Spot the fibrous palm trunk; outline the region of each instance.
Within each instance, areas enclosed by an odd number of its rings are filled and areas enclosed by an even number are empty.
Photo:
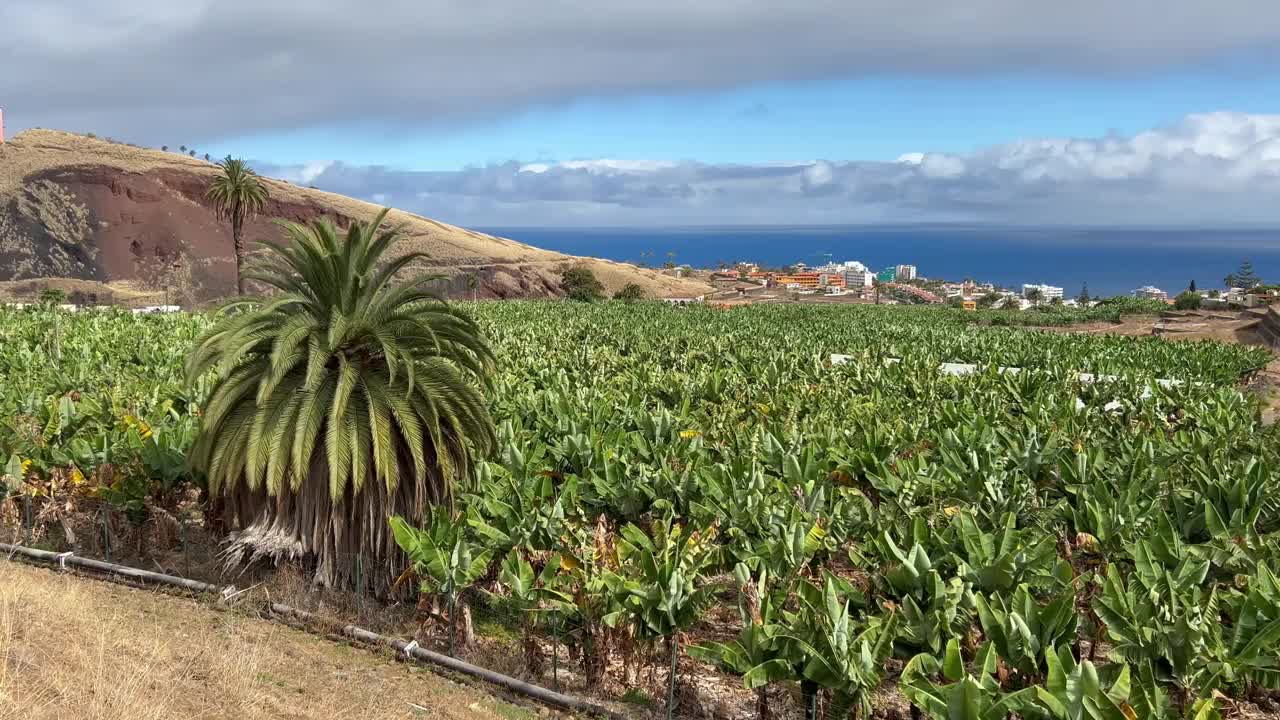
[[[388,521],[395,514],[414,524],[422,524],[426,509],[449,501],[439,492],[445,485],[437,470],[429,465],[427,476],[420,480],[403,475],[392,492],[372,475],[357,493],[349,483],[344,494],[335,502],[329,492],[327,464],[322,446],[313,454],[309,475],[296,493],[284,488],[272,497],[263,487],[251,491],[244,482],[236,484],[227,499],[228,525],[236,527],[223,554],[227,567],[246,565],[265,558],[277,564],[288,561],[302,563],[313,570],[313,581],[316,586],[350,589],[380,597],[409,593],[408,586],[393,589],[394,581],[410,562],[393,537]],[[400,442],[400,468],[413,466]]]

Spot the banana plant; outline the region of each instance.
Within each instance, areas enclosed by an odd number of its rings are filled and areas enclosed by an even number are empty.
[[[522,477],[506,469],[481,462],[476,471],[480,492],[470,497],[466,514],[467,523],[496,552],[502,553],[514,548],[525,552],[555,550],[565,529],[566,519],[565,504],[576,505],[576,480],[568,480],[557,487],[549,473],[541,472]]]
[[[914,531],[916,541],[909,552],[903,551],[886,532],[881,542],[892,558],[879,577],[883,592],[900,607],[901,615],[897,644],[899,651],[906,653],[922,651],[940,653],[949,639],[961,637],[969,625],[974,601],[971,586],[960,577],[952,577],[944,581],[925,549],[921,537],[926,531],[920,522]]]
[[[714,555],[715,527],[700,531],[682,527],[667,520],[653,521],[648,533],[635,525],[629,524],[620,530],[616,548],[619,565],[617,591],[621,608],[606,616],[604,622],[614,628],[627,622],[638,640],[652,653],[654,643],[662,639],[668,646],[670,661],[667,706],[669,718],[674,711],[680,632],[690,627],[699,617],[718,588],[714,583],[707,582],[705,577]]]
[[[802,663],[799,675],[807,685],[829,691],[831,706],[854,717],[869,718],[872,710],[870,696],[883,679],[885,661],[892,656],[898,621],[896,613],[890,612],[886,618],[872,616],[860,630],[855,626],[849,598],[840,596],[836,579],[827,574],[819,599],[814,592],[801,593],[802,605],[791,634],[786,635]]]
[[[569,599],[552,601],[556,625],[568,630],[564,639],[569,646],[571,657],[580,657],[587,686],[594,689],[603,682],[612,653],[611,642],[615,640],[613,626],[605,620],[622,611],[623,581],[617,570],[619,564],[617,543],[606,517],[601,515],[592,527],[572,526],[562,541],[562,551],[556,583],[558,589]]]
[[[771,577],[767,568],[762,568],[754,580],[746,564],[740,563],[734,568],[734,576],[740,588],[739,609],[741,628],[736,639],[728,643],[708,641],[685,648],[690,657],[715,664],[727,671],[742,675],[744,688],[756,691],[756,720],[770,720],[772,716],[768,693],[770,684],[797,679],[803,669],[785,635],[788,626],[785,606],[791,595],[790,584],[771,586]]]
[[[961,510],[951,524],[960,548],[952,554],[958,567],[957,574],[969,581],[978,592],[1008,592],[1022,583],[1037,581],[1048,577],[1053,571],[1055,551],[1053,539],[1037,529],[1017,530],[1017,516],[1011,512],[1005,515],[1002,528],[994,533],[984,532],[971,512]]]
[[[438,508],[430,515],[427,527],[416,529],[398,515],[388,519],[396,542],[408,557],[411,564],[402,580],[411,574],[420,580],[422,594],[442,601],[448,609],[450,654],[455,651],[459,632],[465,647],[475,644],[468,594],[489,569],[491,552],[476,545],[466,535],[466,527],[445,508]]]
[[[905,666],[899,682],[899,688],[917,710],[936,720],[1004,720],[1012,714],[1032,706],[1037,688],[1031,687],[1008,693],[1001,690],[999,682],[992,676],[998,671],[1000,660],[991,645],[987,644],[980,648],[974,659],[976,676],[967,672],[958,639],[948,641],[941,659],[933,653],[921,653],[912,658]]]
[[[1099,672],[1089,660],[1077,662],[1068,648],[1062,647],[1056,651],[1051,648],[1044,652],[1044,664],[1048,670],[1044,686],[1035,686],[1035,705],[1055,720],[1136,720],[1139,716],[1129,703],[1130,689],[1130,671],[1128,665],[1121,664],[1109,684],[1104,684]]]
[[[1028,586],[1024,584],[1019,586],[1008,600],[998,593],[986,595],[975,593],[975,604],[983,634],[1008,668],[1001,667],[999,673],[1002,687],[1019,687],[1037,683],[1047,670],[1041,660],[1052,654],[1054,648],[1071,643],[1076,637],[1078,618],[1075,611],[1075,592],[1069,587],[1042,606],[1033,596]]]
[[[1206,689],[1238,687],[1245,695],[1256,689],[1280,690],[1280,582],[1265,564],[1260,564],[1255,575],[1237,579],[1247,585],[1244,593],[1232,588],[1222,601],[1224,613],[1230,620],[1229,628],[1222,628],[1220,633],[1215,633],[1216,658],[1208,663],[1208,675],[1203,682]]]
[[[1145,542],[1135,547],[1135,572],[1127,583],[1115,564],[1108,567],[1101,594],[1093,601],[1093,611],[1103,620],[1113,656],[1135,665],[1141,678],[1173,686],[1182,700],[1194,698],[1214,674],[1209,662],[1214,658],[1215,639],[1220,627],[1218,595],[1211,589],[1207,594],[1200,589],[1210,566],[1208,562],[1185,557],[1174,569],[1158,564]]]
[[[542,615],[549,613],[555,605],[562,606],[571,603],[572,599],[556,587],[561,558],[557,555],[551,556],[545,563],[541,572],[537,574],[532,565],[519,550],[512,548],[504,559],[501,566],[499,578],[508,591],[505,601],[511,604],[521,617],[522,645],[527,670],[535,675],[542,671],[542,653],[536,634]]]

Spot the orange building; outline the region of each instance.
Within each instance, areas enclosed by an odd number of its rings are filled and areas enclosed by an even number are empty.
[[[813,273],[797,273],[789,275],[779,275],[774,278],[776,285],[782,287],[786,287],[790,285],[796,285],[802,288],[818,288],[820,285],[820,274],[815,272]]]

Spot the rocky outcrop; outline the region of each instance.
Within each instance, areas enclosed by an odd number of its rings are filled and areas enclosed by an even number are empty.
[[[34,278],[67,278],[108,282],[130,280],[144,285],[184,283],[193,300],[207,300],[233,292],[235,271],[229,227],[217,218],[202,196],[217,167],[200,159],[53,131],[29,131],[0,146],[0,281]],[[610,292],[635,282],[650,296],[699,295],[710,290],[705,284],[622,263],[564,255],[394,210],[388,219],[405,227],[406,239],[397,249],[427,253],[420,271],[441,275],[440,287],[452,296],[492,298],[545,297],[559,295],[559,273],[568,266],[588,265]],[[245,225],[248,239],[275,239],[281,234],[275,220],[307,222],[324,217],[343,227],[355,219],[371,219],[381,208],[360,201],[276,180],[267,180],[271,199],[264,213]]]

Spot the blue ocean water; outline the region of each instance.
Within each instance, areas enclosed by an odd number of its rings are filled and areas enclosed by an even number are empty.
[[[1045,283],[1064,287],[1071,297],[1087,282],[1091,294],[1125,294],[1140,286],[1155,285],[1172,294],[1185,289],[1193,278],[1200,289],[1221,288],[1224,276],[1238,268],[1242,260],[1251,260],[1258,275],[1268,282],[1280,282],[1280,229],[1166,229],[946,226],[919,226],[724,227],[712,228],[611,229],[486,228],[481,231],[562,252],[661,266],[673,252],[675,262],[713,268],[722,262],[749,261],[772,267],[799,262],[815,265],[831,260],[858,260],[878,269],[898,264],[915,264],[922,276],[954,280],[968,277],[1012,287],[1027,283]]]

